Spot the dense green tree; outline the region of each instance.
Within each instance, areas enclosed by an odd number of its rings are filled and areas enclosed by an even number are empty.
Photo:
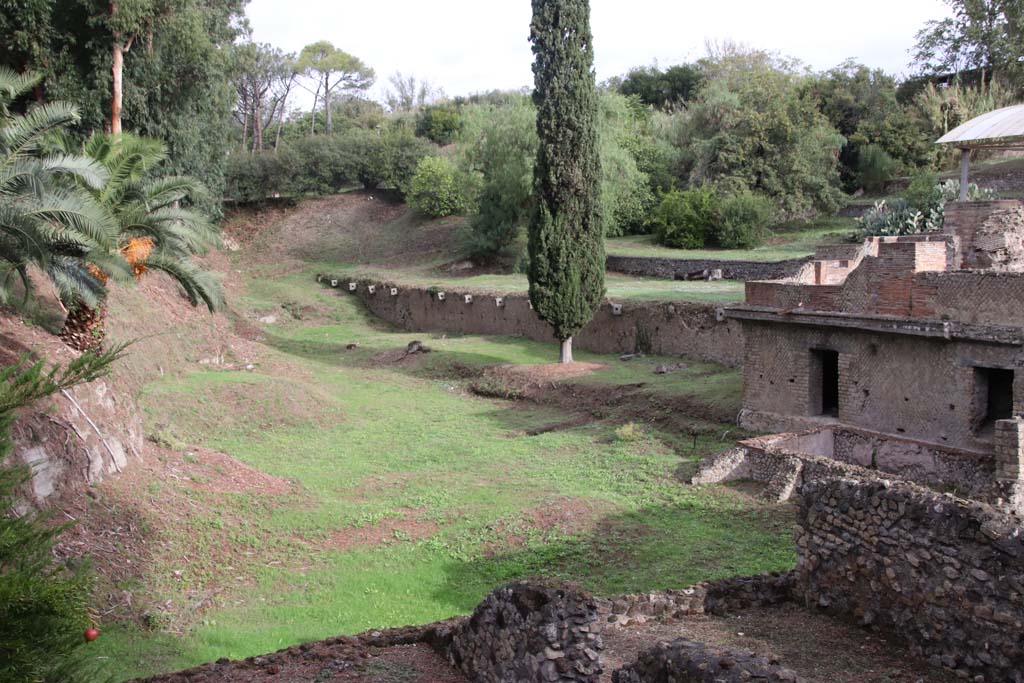
[[[457,139],[460,168],[470,184],[470,191],[476,190],[477,196],[469,202],[477,211],[461,237],[472,256],[488,258],[501,253],[516,243],[533,210],[533,175],[537,146],[536,110],[524,96],[517,95],[504,105],[475,104],[464,107],[462,115],[462,128]]]
[[[914,57],[914,62],[925,75],[954,74],[972,70],[981,72],[979,82],[984,83],[993,77],[1013,80],[1017,89],[1024,87],[1021,77],[1021,61],[1024,56],[1024,4],[1017,0],[946,0],[952,11],[952,17],[930,21],[918,34]]]
[[[264,150],[264,130],[277,121],[277,132],[274,148],[279,148],[281,129],[289,95],[299,74],[298,65],[295,56],[286,54],[270,45],[247,42],[234,47],[234,81],[238,98],[236,117],[242,125],[241,149],[251,149],[255,154]],[[250,130],[252,138],[251,147],[249,143]]]
[[[898,101],[896,80],[882,71],[858,64],[850,60],[808,81],[808,88],[820,111],[847,141],[840,153],[840,171],[847,189],[854,192],[860,184],[862,176],[859,171],[864,165],[864,148],[869,145],[876,145],[906,170],[929,165],[934,157],[934,139],[926,123],[914,107],[905,106]]]
[[[560,362],[572,363],[572,338],[593,316],[604,296],[604,244],[600,212],[600,165],[597,124],[598,104],[593,68],[593,42],[590,26],[589,0],[533,0],[531,35],[534,57],[535,93],[539,145],[534,176],[536,208],[529,230],[529,271],[530,299],[539,316],[553,326],[556,338],[561,342]]]
[[[326,119],[325,124],[325,132],[331,135],[333,118],[332,105],[332,95],[337,91],[349,93],[367,90],[375,81],[375,72],[358,58],[335,47],[329,41],[318,41],[303,48],[298,59],[298,67],[316,80],[317,86],[313,108],[316,109],[317,97],[323,100]]]
[[[817,210],[829,211],[837,208],[840,198],[837,156],[846,141],[818,110],[815,102],[804,87],[807,77],[797,65],[762,52],[729,48],[701,63],[709,80],[687,112],[680,116],[681,124],[675,132],[690,185],[711,183],[720,186],[726,195],[748,190],[772,199],[789,215],[805,215]]]
[[[697,65],[683,64],[671,66],[663,70],[656,65],[634,68],[614,84],[622,95],[636,95],[644,104],[661,108],[681,105],[691,100],[699,88],[703,80],[702,72]]]
[[[411,206],[424,215],[435,218],[444,217],[460,213],[466,209],[463,183],[454,164],[447,157],[429,156],[421,160],[410,184],[408,199]]]
[[[417,115],[416,134],[426,138],[439,145],[446,145],[452,142],[462,126],[460,113],[455,105],[449,102],[442,103],[424,106]]]

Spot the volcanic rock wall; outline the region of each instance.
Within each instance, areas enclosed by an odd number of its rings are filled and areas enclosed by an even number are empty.
[[[589,596],[568,588],[548,587],[535,584],[515,583],[493,591],[477,608],[471,617],[453,629],[447,650],[448,658],[472,680],[482,683],[539,683],[556,681],[596,683],[602,670],[600,657],[601,639],[590,629],[597,616],[597,605]]]
[[[670,644],[663,644],[640,654],[637,661],[614,672],[612,680],[616,683],[652,683],[666,681],[682,683],[744,683],[752,681],[767,683],[804,683],[804,679],[766,658],[747,651],[724,650],[684,639],[679,639]]]
[[[796,538],[799,559],[796,570],[797,591],[806,602],[895,632],[934,665],[955,669],[963,678],[1004,683],[1024,683],[1024,530],[1019,517],[1003,514],[986,505],[940,494],[910,484],[846,479],[821,479],[805,483],[800,491]]]

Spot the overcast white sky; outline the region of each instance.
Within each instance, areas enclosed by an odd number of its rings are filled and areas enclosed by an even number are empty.
[[[895,74],[906,73],[915,34],[928,19],[947,17],[949,7],[941,0],[861,0],[857,2],[826,0],[699,0],[591,0],[598,81],[656,60],[664,66],[703,57],[705,41],[728,39],[799,58],[818,71],[829,68],[850,57]],[[247,9],[256,39],[294,53],[315,40],[326,40],[364,60],[378,72],[378,83],[370,94],[378,98],[395,70],[425,78],[451,96],[532,85],[531,54],[528,42],[531,0],[252,0]]]

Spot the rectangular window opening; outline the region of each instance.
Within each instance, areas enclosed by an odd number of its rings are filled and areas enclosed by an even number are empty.
[[[975,395],[974,428],[976,433],[986,433],[993,430],[995,422],[999,420],[1011,419],[1013,415],[1013,395],[1014,371],[1006,369],[975,367]]]
[[[832,417],[839,417],[839,355],[837,351],[821,350],[813,350],[811,354],[811,370],[810,374],[811,388],[811,409],[812,415]]]

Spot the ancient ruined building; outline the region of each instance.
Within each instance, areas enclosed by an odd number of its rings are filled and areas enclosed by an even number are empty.
[[[951,486],[972,497],[1019,506],[1024,404],[1024,204],[1015,200],[948,204],[944,232],[898,237],[873,237],[860,244],[823,247],[795,278],[747,283],[745,303],[728,308],[727,315],[743,324],[745,336],[744,389],[741,424],[751,430],[801,432],[747,442],[755,450],[781,450],[827,457],[897,474],[925,483]]]

